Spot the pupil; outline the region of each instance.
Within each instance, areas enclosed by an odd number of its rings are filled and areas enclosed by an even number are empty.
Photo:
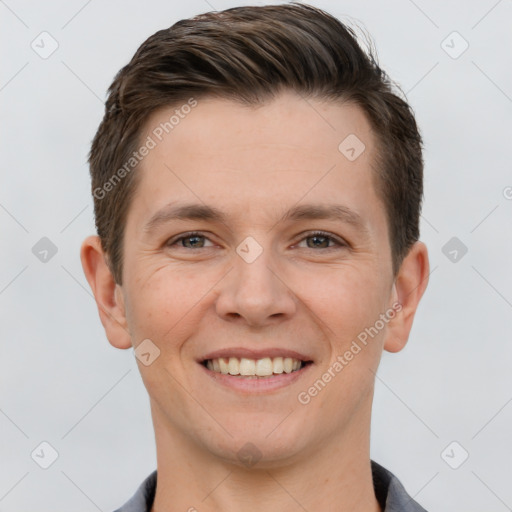
[[[325,236],[317,235],[312,237],[311,238],[315,240],[322,239],[324,239],[324,241],[327,241],[327,238]],[[318,247],[319,246],[318,244],[314,244],[314,247]]]
[[[202,237],[196,235],[195,236],[191,236],[186,239],[188,240],[196,240],[196,241]],[[196,245],[194,242],[190,245],[195,246],[196,246]]]

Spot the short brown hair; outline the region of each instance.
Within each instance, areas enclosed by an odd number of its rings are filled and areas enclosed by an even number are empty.
[[[191,97],[220,97],[250,105],[259,105],[284,89],[293,90],[304,97],[355,103],[363,110],[376,135],[375,190],[385,206],[389,230],[394,276],[414,241],[419,239],[419,221],[423,191],[423,169],[422,142],[411,107],[392,90],[396,85],[378,65],[371,47],[365,51],[359,46],[355,31],[321,9],[295,2],[281,5],[237,7],[218,12],[210,12],[177,22],[169,28],[156,32],[141,45],[129,63],[120,70],[109,88],[104,117],[93,140],[89,160],[97,231],[116,283],[122,284],[123,238],[127,212],[137,184],[137,172],[120,172],[140,143],[141,132],[150,115],[158,109],[187,102]]]

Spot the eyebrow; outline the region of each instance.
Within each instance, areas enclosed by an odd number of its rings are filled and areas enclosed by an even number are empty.
[[[337,204],[307,204],[296,206],[290,209],[280,218],[276,224],[292,221],[305,220],[336,220],[351,225],[359,230],[364,236],[369,236],[369,232],[361,216],[354,211],[343,205]],[[220,210],[214,207],[199,203],[183,204],[175,204],[171,203],[155,213],[144,226],[144,232],[149,233],[153,231],[164,224],[174,220],[198,220],[210,222],[215,222],[227,224],[228,216]]]

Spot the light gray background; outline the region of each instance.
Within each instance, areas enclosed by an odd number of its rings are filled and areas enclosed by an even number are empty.
[[[1,254],[0,279],[1,345],[0,368],[0,511],[111,511],[129,498],[140,483],[157,465],[147,396],[131,351],[118,351],[108,344],[80,265],[79,245],[94,229],[86,155],[102,114],[106,90],[115,75],[149,34],[199,12],[245,4],[239,1],[199,0],[184,4],[172,1],[59,1],[31,2],[0,0],[1,33],[0,124],[2,183],[0,190]],[[372,430],[372,458],[396,473],[409,492],[429,511],[499,512],[512,509],[511,462],[512,392],[510,322],[512,318],[512,199],[512,177],[510,160],[512,105],[512,4],[511,0],[453,1],[400,0],[363,2],[326,0],[312,2],[352,25],[362,25],[374,38],[381,65],[400,83],[416,113],[425,142],[425,199],[420,238],[428,245],[432,273],[406,349],[398,354],[384,353],[376,384]],[[30,46],[43,30],[49,32],[60,46],[48,59],[42,59]],[[51,444],[60,456],[48,469],[42,469],[30,456],[43,440]],[[33,245],[46,236],[59,248],[57,254],[44,264],[32,252]],[[468,253],[453,263],[441,250],[454,235],[468,248]],[[456,31],[469,43],[469,49],[456,58],[464,42],[451,32]],[[457,470],[447,464],[459,464],[464,449],[470,456]],[[442,451],[455,440],[455,450]]]

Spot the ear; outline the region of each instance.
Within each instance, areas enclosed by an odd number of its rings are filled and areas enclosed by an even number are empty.
[[[124,349],[131,348],[131,340],[126,320],[125,307],[121,286],[116,283],[108,265],[98,236],[90,236],[83,241],[80,254],[83,270],[94,295],[102,324],[109,342],[116,348]]]
[[[388,323],[386,337],[384,344],[384,350],[391,352],[397,352],[403,349],[408,340],[414,317],[421,298],[427,288],[429,275],[429,264],[427,247],[423,242],[417,241],[413,245],[404,259],[395,280],[393,287],[393,301],[399,306],[395,308],[397,313]]]

